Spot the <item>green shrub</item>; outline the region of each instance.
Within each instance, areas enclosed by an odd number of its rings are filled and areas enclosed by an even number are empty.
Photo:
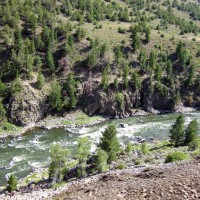
[[[148,144],[146,142],[141,145],[141,150],[144,155],[146,155],[149,151]]]
[[[188,157],[189,157],[187,153],[181,152],[171,152],[173,153],[169,153],[166,158],[165,161],[165,163],[168,163],[175,162],[188,159]]]
[[[200,142],[197,140],[192,141],[189,145],[188,148],[189,151],[193,151],[197,150],[200,146]]]
[[[135,165],[141,165],[142,163],[143,162],[139,159],[135,159],[134,161]]]
[[[97,163],[97,169],[99,172],[103,172],[107,170],[108,168],[107,162],[108,158],[108,153],[107,155],[106,151],[99,149],[97,152],[97,160],[96,165]]]
[[[11,175],[8,180],[7,190],[10,192],[15,191],[17,188],[17,180],[15,176],[13,175]]]
[[[131,154],[133,150],[133,146],[131,142],[127,142],[129,143],[127,144],[125,150],[127,154]]]
[[[121,170],[125,168],[125,164],[121,163],[117,165],[116,168],[117,169]]]

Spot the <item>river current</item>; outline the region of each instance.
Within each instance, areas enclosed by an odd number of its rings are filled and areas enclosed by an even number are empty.
[[[152,115],[136,117],[133,117],[122,119],[109,120],[89,127],[78,128],[70,130],[62,129],[54,129],[50,130],[38,129],[34,129],[20,136],[5,139],[0,141],[0,185],[5,185],[6,181],[5,176],[11,173],[14,173],[18,179],[26,176],[35,170],[47,167],[50,161],[49,148],[52,143],[59,143],[62,145],[72,150],[72,155],[75,150],[75,146],[77,145],[77,138],[86,136],[90,137],[93,144],[92,149],[93,151],[95,149],[95,145],[98,141],[102,133],[109,124],[113,124],[116,125],[118,134],[117,135],[121,143],[125,144],[135,136],[140,136],[143,138],[147,139],[151,136],[157,140],[161,140],[168,139],[169,131],[170,128],[179,114],[173,113],[174,114],[156,115]],[[185,114],[185,126],[192,120],[196,118],[200,124],[200,112],[194,112]],[[121,128],[120,125],[122,123],[129,125],[125,128]]]

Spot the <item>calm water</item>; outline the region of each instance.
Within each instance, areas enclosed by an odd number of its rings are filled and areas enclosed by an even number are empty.
[[[145,138],[153,137],[158,140],[167,139],[169,134],[169,130],[172,124],[175,120],[178,114],[169,114],[165,115],[154,115],[137,117],[133,117],[124,119],[112,120],[101,123],[88,128],[73,129],[73,131],[80,134],[76,134],[70,133],[64,129],[60,129],[44,130],[38,129],[30,131],[23,135],[13,138],[0,141],[0,184],[5,184],[5,178],[6,174],[13,173],[19,178],[24,177],[34,170],[47,167],[50,161],[49,152],[50,145],[55,142],[67,147],[74,151],[76,145],[76,141],[78,137],[89,136],[94,145],[93,144],[92,150],[96,149],[95,148],[95,143],[97,143],[101,135],[101,132],[110,124],[114,124],[117,126],[118,136],[121,142],[126,144],[129,139],[130,141],[132,136],[141,136]],[[185,124],[188,124],[192,119],[196,118],[200,125],[200,112],[195,112],[193,113],[185,114]],[[119,128],[119,123],[125,123],[129,125],[127,128]],[[145,123],[140,123],[139,121],[143,121]]]

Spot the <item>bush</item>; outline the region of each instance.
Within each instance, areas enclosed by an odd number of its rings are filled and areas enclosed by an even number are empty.
[[[188,154],[183,152],[172,152],[174,153],[169,153],[166,158],[165,161],[165,163],[168,163],[175,162],[188,159]]]
[[[198,140],[195,140],[193,141],[189,144],[188,149],[189,151],[193,151],[197,150],[200,146],[200,144]]]
[[[8,180],[7,190],[10,192],[15,191],[17,188],[17,180],[15,176],[13,175],[11,175]]]
[[[108,158],[108,156],[106,152],[106,151],[99,149],[97,152],[97,160],[96,165],[97,163],[97,169],[99,172],[103,172],[107,170],[108,168],[107,162]]]
[[[42,87],[43,87],[45,83],[45,79],[43,74],[39,73],[37,79],[36,85],[38,89],[42,89]]]
[[[125,168],[125,165],[122,163],[121,163],[117,165],[116,168],[117,169],[121,170]]]
[[[20,79],[20,78],[17,77],[11,84],[11,89],[10,87],[11,94],[15,94],[21,92],[23,88],[22,83]]]
[[[129,143],[127,144],[125,150],[127,154],[131,154],[133,150],[133,146],[131,142],[127,142]]]
[[[141,150],[144,155],[146,155],[149,151],[148,144],[146,142],[141,145]]]
[[[142,160],[138,159],[135,159],[134,161],[135,165],[141,165],[142,164]]]

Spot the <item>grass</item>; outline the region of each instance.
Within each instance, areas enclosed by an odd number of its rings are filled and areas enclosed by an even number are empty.
[[[6,121],[7,122],[3,122],[0,127],[0,136],[2,136],[12,134],[16,134],[20,133],[23,129],[22,127],[19,127]]]
[[[66,119],[68,120],[64,120],[62,121],[62,125],[85,125],[94,123],[98,121],[102,120],[102,117],[98,116],[95,116],[91,117],[85,114],[86,113],[82,113],[76,117],[72,120]]]
[[[190,157],[189,156],[187,153],[183,152],[171,152],[173,153],[169,153],[166,158],[165,161],[165,163],[177,162],[178,161],[186,160]]]

